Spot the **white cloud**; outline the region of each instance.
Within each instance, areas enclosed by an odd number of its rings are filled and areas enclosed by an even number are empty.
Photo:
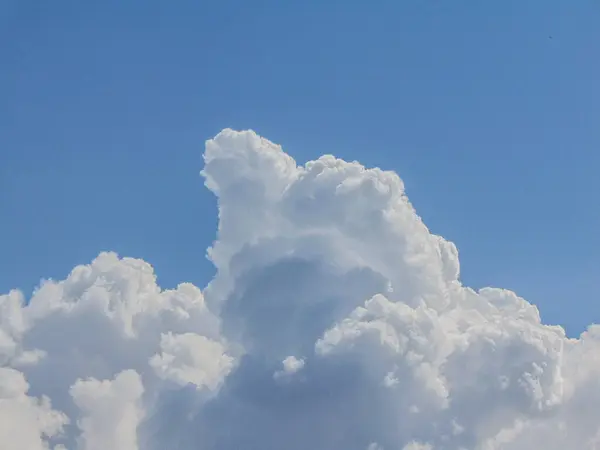
[[[29,386],[22,373],[12,368],[0,367],[0,440],[1,448],[7,450],[42,450],[47,448],[46,443],[48,439],[60,435],[68,421],[65,415],[53,409],[50,400],[46,397],[34,398],[27,395]]]
[[[82,412],[82,417],[79,421],[79,427],[82,433],[79,443],[79,447],[86,450],[103,450],[107,449],[122,450],[128,450],[137,449],[137,428],[140,421],[143,417],[143,413],[138,404],[143,391],[142,381],[138,373],[133,370],[127,370],[118,374],[114,380],[106,380],[100,381],[93,378],[76,381],[70,389],[71,396]]]
[[[304,365],[304,361],[293,356],[290,356],[283,360],[283,370],[287,373],[295,373],[301,369]]]
[[[475,291],[461,284],[457,247],[428,231],[405,196],[401,179],[395,174],[324,156],[301,167],[278,146],[250,132],[224,131],[206,144],[204,178],[219,200],[218,238],[208,253],[218,272],[203,292],[188,283],[164,292],[158,287],[150,264],[104,252],[89,265],[76,267],[64,282],[46,281],[27,303],[18,290],[0,298],[0,448],[36,450],[64,445],[69,450],[117,449],[288,450],[314,449],[457,450],[595,449],[600,447],[600,328],[593,326],[578,339],[568,339],[560,327],[542,325],[537,308],[510,291],[492,288]]]
[[[404,447],[403,450],[430,450],[432,449],[431,445],[427,444],[423,444],[416,442],[411,442]]]
[[[282,361],[282,369],[276,372],[275,372],[274,376],[277,380],[294,374],[301,370],[304,367],[305,363],[303,359],[299,359],[294,356],[289,356]]]
[[[71,419],[62,437],[50,425],[59,419],[44,419],[47,428],[41,428],[37,439],[47,438],[44,445],[63,444],[70,450],[78,448],[89,450],[97,448],[134,449],[137,421],[143,417],[161,417],[155,409],[163,401],[160,392],[173,392],[163,379],[196,383],[201,391],[200,377],[206,373],[205,385],[214,389],[229,370],[226,342],[219,333],[219,320],[207,307],[199,289],[189,284],[181,284],[177,289],[160,291],[151,266],[143,261],[127,258],[120,259],[114,253],[102,253],[88,266],[77,266],[64,282],[46,281],[33,295],[27,304],[17,290],[0,298],[0,334],[8,344],[0,346],[4,364],[19,369],[22,380],[30,384],[29,395],[36,397],[44,395],[51,399],[53,408]],[[32,421],[32,413],[12,416],[11,421],[23,420],[23,429],[32,428],[31,437],[36,431],[24,421]],[[20,402],[25,405],[35,401],[22,393]],[[209,348],[206,360],[195,355]],[[38,447],[23,445],[15,448],[46,448],[40,443]],[[45,411],[50,407],[44,402],[38,409]],[[9,381],[3,380],[0,389],[4,389]],[[137,391],[142,398],[128,396]],[[190,341],[193,345],[187,354],[186,347]],[[11,439],[2,435],[1,443]],[[2,400],[5,410],[8,400]]]
[[[211,390],[215,390],[223,378],[228,374],[232,367],[233,358],[225,354],[225,349],[222,344],[195,333],[188,333],[176,335],[168,333],[161,336],[161,347],[162,353],[153,356],[150,360],[150,364],[155,370],[159,377],[172,380],[181,385],[192,384],[200,388],[207,387]]]

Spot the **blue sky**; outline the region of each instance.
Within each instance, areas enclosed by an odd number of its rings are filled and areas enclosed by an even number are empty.
[[[154,265],[165,288],[187,280],[204,287],[214,271],[204,255],[217,230],[215,202],[199,176],[204,141],[225,127],[250,128],[278,143],[301,163],[325,153],[397,171],[405,182],[410,199],[431,230],[455,242],[460,251],[464,283],[476,287],[491,285],[513,289],[540,307],[544,320],[565,325],[571,334],[600,319],[596,285],[600,275],[599,247],[600,141],[600,5],[592,0],[573,2],[542,0],[490,2],[438,1],[321,1],[101,2],[0,0],[0,292],[18,287],[29,293],[42,277],[62,278],[77,264],[90,262],[102,249],[145,259]]]

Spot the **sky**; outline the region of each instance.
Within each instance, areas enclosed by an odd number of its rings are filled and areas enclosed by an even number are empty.
[[[215,200],[198,177],[203,143],[225,127],[254,130],[282,145],[297,161],[304,162],[325,153],[400,173],[410,197],[431,230],[458,244],[465,279],[472,286],[507,286],[542,307],[542,313],[551,323],[560,323],[576,334],[599,317],[594,294],[600,270],[597,254],[600,214],[596,199],[600,193],[599,115],[600,43],[600,6],[592,0],[576,2],[529,0],[488,3],[427,1],[182,2],[45,2],[3,0],[0,4],[0,184],[0,292],[18,287],[28,292],[44,277],[63,278],[75,264],[88,262],[103,249],[148,260],[157,268],[162,286],[174,286],[183,280],[205,285],[215,271],[204,252],[215,237]]]
[[[600,328],[587,326],[600,321],[597,302],[600,170],[600,59],[600,6],[594,0],[474,2],[409,1],[199,2],[47,2],[0,0],[0,442],[15,450],[71,450],[236,449],[401,450],[500,450],[598,448],[599,436]]]

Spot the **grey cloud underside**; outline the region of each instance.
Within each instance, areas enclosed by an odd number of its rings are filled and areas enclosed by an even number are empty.
[[[185,283],[174,290],[161,290],[149,263],[104,252],[89,265],[76,267],[64,281],[45,281],[27,302],[17,290],[0,297],[0,448],[8,450],[70,449],[293,450],[434,450],[600,449],[600,330],[594,325],[578,339],[568,339],[560,327],[542,325],[537,308],[510,291],[488,287],[477,292],[460,284],[458,253],[454,245],[429,232],[407,199],[398,175],[325,156],[301,167],[278,146],[252,133],[226,129],[206,144],[203,178],[219,200],[219,230],[209,254],[218,271],[204,291]]]

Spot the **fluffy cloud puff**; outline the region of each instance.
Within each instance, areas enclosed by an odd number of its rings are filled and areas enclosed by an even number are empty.
[[[45,281],[27,302],[18,290],[0,297],[0,447],[9,449],[58,449],[305,450],[448,450],[600,449],[600,329],[593,326],[578,339],[568,339],[561,327],[542,325],[537,308],[510,291],[490,287],[476,291],[461,284],[458,251],[453,244],[429,232],[405,196],[402,181],[396,174],[325,156],[300,166],[278,146],[252,133],[226,129],[206,143],[204,175],[206,185],[219,198],[218,238],[208,253],[218,272],[203,292],[187,283],[174,290],[160,290],[149,263],[103,252],[89,265],[76,267],[64,281]]]

